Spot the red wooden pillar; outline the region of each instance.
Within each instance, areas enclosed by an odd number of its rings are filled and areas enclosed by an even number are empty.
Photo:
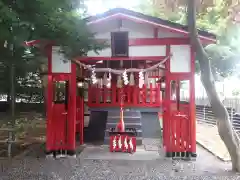
[[[157,105],[161,105],[162,101],[161,97],[163,97],[161,95],[162,93],[160,87],[160,85],[158,84],[156,84],[156,93],[155,102]],[[160,94],[160,93],[161,93],[161,94]]]
[[[196,121],[195,98],[195,58],[193,49],[191,47],[191,70],[190,87],[190,99],[189,103],[190,119],[190,137],[191,143],[190,141],[191,147],[190,152],[192,152],[192,155],[196,155]]]
[[[46,96],[47,104],[47,119],[46,136],[46,149],[47,153],[51,151],[54,143],[53,136],[53,114],[52,110],[53,94],[53,86],[52,71],[51,73],[52,67],[52,46],[50,45],[48,45],[46,51],[47,49],[48,63],[48,76],[47,93],[47,98]]]
[[[150,102],[151,106],[153,103],[153,97],[154,95],[153,90],[152,83],[150,83],[150,90],[149,94]],[[147,92],[147,94],[148,94],[148,93]]]
[[[83,135],[84,127],[84,97],[85,96],[81,97],[80,102],[80,108],[81,106],[80,111],[81,109],[80,113],[81,111],[80,118],[80,134],[79,132],[80,136],[80,144],[83,144],[84,142],[83,137],[84,133]]]
[[[107,103],[107,90],[108,90],[106,86],[104,84],[102,88],[101,87],[102,91],[102,98],[103,104]]]
[[[68,139],[68,144],[67,146],[70,153],[75,153],[75,149],[76,145],[75,141],[76,135],[76,108],[76,93],[77,88],[76,83],[76,65],[72,63],[71,66],[71,71],[69,89],[69,96],[68,111],[69,115],[68,117],[68,121],[67,125],[68,125],[67,129]]]
[[[163,144],[165,147],[166,153],[171,152],[170,145],[171,147],[170,132],[171,125],[170,118],[171,105],[170,96],[171,96],[170,93],[171,88],[170,87],[170,75],[171,77],[170,70],[170,56],[169,58],[166,62],[166,66],[165,81],[166,85],[165,90],[165,96],[163,102]],[[170,45],[167,45],[166,50],[166,56],[169,56],[170,54]]]
[[[88,85],[88,105],[91,105],[92,103],[92,87],[90,83]]]
[[[133,105],[137,105],[139,102],[139,87],[136,85],[132,87],[132,91],[133,101]]]
[[[113,83],[111,85],[111,103],[112,105],[116,105],[116,98],[117,90],[116,85],[117,84]]]
[[[77,118],[78,122],[77,120],[76,130],[79,134],[79,139],[80,145],[83,144],[83,136],[84,120],[84,97],[80,96],[77,96]]]
[[[176,99],[177,105],[178,107],[177,106],[178,109],[176,110],[180,111],[180,80],[177,80],[176,83]]]

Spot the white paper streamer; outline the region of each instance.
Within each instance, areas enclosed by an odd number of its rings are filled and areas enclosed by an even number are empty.
[[[109,75],[107,79],[107,84],[106,85],[109,89],[111,86],[111,82],[112,76],[111,78],[111,73],[109,71]]]
[[[103,80],[103,85],[107,86],[106,85],[108,84],[107,73],[104,73]]]
[[[125,70],[122,76],[123,76],[124,85],[127,85],[129,83],[126,70]]]
[[[117,78],[117,88],[122,88],[122,82],[120,74]]]
[[[92,83],[95,84],[97,83],[96,73],[95,72],[95,68],[90,69],[92,70],[92,76],[91,74]]]
[[[144,80],[144,82],[147,86],[149,83],[148,72],[146,72],[145,75]]]
[[[142,71],[140,71],[139,74],[139,88],[142,88],[144,84],[144,76]]]
[[[130,75],[129,85],[132,86],[136,85],[135,84],[134,74],[132,72]]]

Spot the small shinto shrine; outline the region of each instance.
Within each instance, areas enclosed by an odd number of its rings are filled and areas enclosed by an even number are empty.
[[[47,45],[48,57],[48,78],[47,101],[47,132],[46,149],[48,154],[64,150],[70,155],[74,155],[76,148],[76,139],[79,139],[80,144],[84,143],[85,136],[95,139],[102,139],[103,143],[112,143],[108,133],[113,128],[133,129],[136,135],[134,143],[138,145],[142,144],[142,139],[147,132],[150,137],[152,132],[157,131],[160,139],[162,130],[162,143],[167,156],[185,153],[196,158],[196,132],[194,76],[195,72],[195,58],[188,34],[187,27],[182,25],[122,8],[116,8],[99,15],[87,18],[89,30],[95,33],[96,40],[109,43],[108,47],[97,53],[90,51],[86,57],[77,57],[78,65],[68,60],[65,60],[63,55],[59,53],[58,45]],[[215,43],[215,36],[205,31],[199,31],[199,37],[203,44]],[[151,125],[152,121],[141,116],[142,112],[162,115],[157,125]],[[90,128],[84,130],[87,123]],[[115,149],[116,144],[110,146]]]

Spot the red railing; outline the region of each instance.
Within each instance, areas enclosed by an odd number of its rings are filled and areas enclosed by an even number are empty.
[[[89,86],[88,93],[88,106],[91,107],[119,107],[120,105],[121,98],[122,92],[125,96],[124,101],[124,107],[159,107],[161,104],[161,95],[160,88],[158,84],[156,84],[154,88],[152,84],[150,84],[150,87],[143,86],[143,88],[140,88],[136,86],[126,86],[123,88],[118,88],[114,85],[113,84],[111,88],[104,87],[102,88],[94,86]]]

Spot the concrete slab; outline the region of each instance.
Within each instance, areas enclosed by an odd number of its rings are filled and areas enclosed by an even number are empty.
[[[87,146],[83,151],[80,156],[85,159],[98,160],[154,160],[159,159],[160,155],[159,155],[158,151],[146,151],[143,146],[137,147],[137,151],[136,152],[132,154],[117,152],[109,152],[109,150],[108,146],[104,146],[100,147],[96,146]]]
[[[230,161],[230,156],[225,146],[218,133],[217,127],[216,126],[212,126],[204,123],[197,123],[196,128],[196,139],[198,144],[207,150],[218,158],[223,161]]]

